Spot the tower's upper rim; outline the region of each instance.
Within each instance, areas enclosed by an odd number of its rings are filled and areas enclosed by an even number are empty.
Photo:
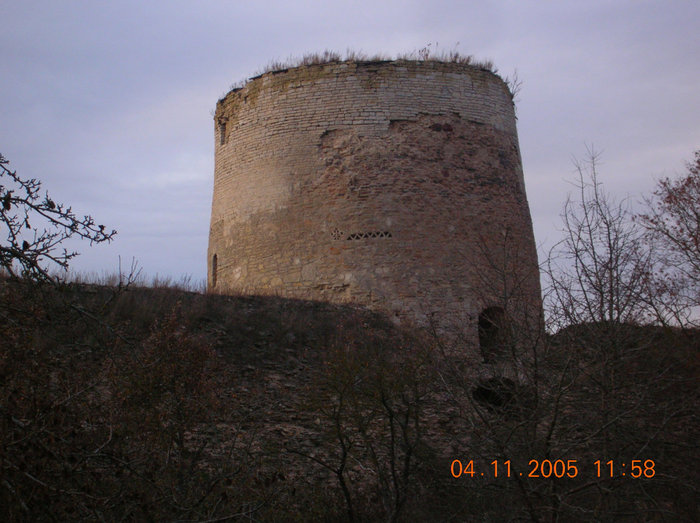
[[[425,59],[414,59],[400,58],[394,59],[372,58],[370,59],[322,60],[310,63],[302,63],[278,67],[271,67],[249,78],[248,81],[254,80],[268,74],[279,74],[292,70],[341,64],[355,64],[358,66],[367,66],[391,64],[420,64],[427,67],[433,66],[437,64],[442,65],[449,65],[459,69],[460,68],[476,69],[496,74],[496,70],[491,62],[487,61],[461,60],[454,60],[433,58]]]
[[[407,67],[417,70],[421,69],[448,72],[478,72],[492,76],[507,84],[505,80],[499,75],[491,62],[485,61],[476,61],[469,59],[460,59],[454,60],[434,58],[422,59],[407,59],[403,58],[391,59],[377,59],[320,60],[310,63],[301,63],[297,65],[282,66],[276,67],[272,66],[262,72],[234,85],[219,101],[219,104],[232,94],[243,90],[255,83],[262,81],[267,78],[283,75],[293,75],[316,70],[321,71],[331,68],[337,68],[339,73],[344,69],[351,68],[360,69],[376,67],[380,68],[401,67]]]

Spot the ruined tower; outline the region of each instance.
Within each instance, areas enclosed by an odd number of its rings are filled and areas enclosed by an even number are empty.
[[[460,63],[402,60],[374,62],[330,62],[268,72],[229,92],[217,105],[215,116],[215,177],[208,256],[208,288],[212,292],[264,294],[363,304],[386,312],[398,322],[407,320],[424,325],[430,322],[474,337],[487,331],[510,306],[505,302],[511,294],[519,296],[519,310],[538,317],[541,310],[536,251],[523,178],[512,96],[502,78],[487,70]]]

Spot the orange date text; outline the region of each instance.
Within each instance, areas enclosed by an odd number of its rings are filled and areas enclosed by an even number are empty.
[[[591,464],[587,463],[581,463],[575,459],[531,459],[523,470],[517,471],[510,460],[493,460],[487,465],[475,465],[474,460],[462,460],[456,459],[451,462],[450,469],[451,475],[455,478],[467,477],[502,478],[518,477],[537,478],[577,478],[581,473],[581,468],[592,467],[592,476],[599,478],[618,478],[627,477],[636,479],[641,478],[653,478],[656,474],[655,461],[650,459],[643,460],[635,459],[629,461],[597,460]]]

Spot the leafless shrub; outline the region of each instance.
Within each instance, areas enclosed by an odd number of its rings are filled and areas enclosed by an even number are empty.
[[[632,323],[647,320],[650,315],[643,298],[646,292],[649,273],[652,268],[650,253],[642,248],[642,230],[632,221],[632,213],[626,201],[618,202],[605,193],[598,178],[597,166],[601,155],[590,148],[585,162],[575,162],[578,177],[575,183],[577,198],[567,197],[562,214],[564,239],[553,248],[548,258],[546,274],[550,284],[549,303],[550,318],[562,326],[593,322]]]
[[[23,179],[7,167],[9,162],[0,154],[0,221],[4,226],[6,236],[0,244],[0,266],[14,277],[19,276],[37,280],[51,281],[50,268],[56,267],[66,270],[71,259],[79,254],[75,252],[70,252],[61,246],[70,237],[77,237],[86,240],[91,244],[111,241],[116,234],[115,230],[107,231],[104,225],[97,224],[91,216],[77,217],[70,206],[54,202],[47,193],[41,197],[41,183],[36,179]]]
[[[508,87],[514,105],[517,109],[517,104],[520,100],[519,99],[519,95],[522,89],[523,83],[521,79],[519,78],[517,70],[515,70],[512,75],[506,76],[503,80]]]
[[[635,218],[646,230],[645,237],[647,248],[654,250],[657,260],[656,269],[650,279],[655,299],[649,301],[659,321],[664,324],[675,324],[683,326],[697,326],[700,303],[700,151],[695,151],[695,161],[687,164],[687,174],[672,181],[667,178],[660,180],[652,197],[645,199],[647,211]]]

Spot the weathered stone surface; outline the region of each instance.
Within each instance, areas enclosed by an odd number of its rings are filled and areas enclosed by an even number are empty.
[[[239,292],[319,299],[331,302],[357,302],[388,312],[398,322],[409,320],[423,325],[433,318],[443,327],[476,339],[478,314],[489,306],[500,305],[511,284],[502,282],[504,268],[536,317],[540,308],[536,252],[525,190],[511,96],[504,82],[491,72],[456,63],[395,61],[391,62],[335,62],[266,73],[220,99],[215,113],[216,153],[214,190],[208,258],[209,290],[219,293]]]

